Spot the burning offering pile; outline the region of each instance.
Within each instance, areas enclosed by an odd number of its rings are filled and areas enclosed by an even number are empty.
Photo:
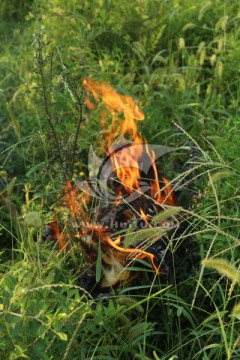
[[[183,245],[183,240],[186,236],[187,219],[183,209],[177,205],[174,191],[168,180],[158,171],[156,162],[159,157],[171,151],[171,148],[164,146],[148,145],[139,132],[136,122],[144,120],[144,114],[130,96],[119,94],[110,84],[89,79],[84,79],[83,84],[86,94],[86,105],[94,115],[98,115],[101,120],[101,131],[103,138],[100,145],[105,158],[99,158],[91,148],[89,154],[89,177],[87,181],[76,181],[73,186],[69,180],[65,187],[65,198],[63,206],[68,212],[67,224],[62,231],[57,222],[53,221],[50,225],[51,237],[57,240],[58,247],[63,251],[74,243],[80,243],[83,250],[86,254],[90,265],[101,288],[106,288],[127,282],[136,275],[136,271],[130,270],[134,263],[138,263],[138,269],[144,262],[146,267],[150,267],[156,276],[163,275],[171,281],[173,270],[173,263]]]

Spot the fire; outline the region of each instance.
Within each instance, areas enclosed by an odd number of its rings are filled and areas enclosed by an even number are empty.
[[[105,131],[106,136],[101,145],[111,161],[113,173],[115,173],[119,186],[116,186],[116,195],[115,208],[119,207],[125,195],[137,192],[140,196],[148,196],[153,204],[160,209],[161,204],[173,206],[175,205],[173,190],[166,178],[161,177],[161,183],[165,184],[161,187],[155,161],[156,157],[154,151],[149,149],[148,145],[138,132],[137,121],[144,121],[144,115],[142,111],[130,96],[122,95],[117,92],[109,83],[101,82],[88,78],[83,80],[83,85],[86,92],[86,106],[91,110],[96,109],[99,103],[100,116],[102,129]],[[82,206],[82,199],[77,190],[73,188],[70,182],[68,181],[65,188],[65,201],[73,219],[80,224],[76,237],[82,242],[83,247],[90,256],[91,260],[96,262],[96,253],[98,249],[99,240],[101,244],[102,260],[110,267],[105,270],[105,277],[102,282],[102,286],[110,286],[121,280],[126,280],[130,276],[126,270],[126,265],[135,258],[144,259],[149,259],[155,272],[158,274],[162,271],[156,265],[154,261],[154,255],[139,248],[125,248],[122,244],[124,235],[115,237],[110,233],[108,227],[91,224]],[[144,195],[142,184],[143,184],[142,165],[144,161],[146,155],[151,161],[151,172],[153,178],[148,181],[149,192]],[[124,146],[118,151],[112,146],[113,142],[121,135],[130,140],[130,145]],[[151,217],[145,214],[143,208],[138,208],[139,215],[150,228]],[[125,218],[132,218],[131,211],[125,210]],[[63,235],[61,234],[60,244],[64,247],[63,243]],[[54,232],[58,232],[54,222]],[[107,125],[110,117],[111,124]]]
[[[130,148],[127,152],[125,148],[123,151],[120,151],[120,154],[118,153],[111,156],[111,160],[113,164],[113,168],[116,173],[118,179],[128,193],[132,193],[135,190],[140,190],[139,182],[141,178],[139,166],[138,168],[138,159],[134,157],[133,150],[131,149]]]
[[[141,142],[142,140],[138,133],[137,124],[136,126],[135,120],[144,120],[144,115],[142,111],[137,104],[134,103],[133,99],[129,96],[118,94],[112,87],[109,83],[102,82],[98,82],[93,79],[88,78],[83,80],[83,85],[89,96],[91,93],[93,97],[97,103],[102,102],[106,110],[108,110],[112,116],[112,124],[109,135],[108,140],[108,146],[110,147],[113,141],[113,139],[110,133],[115,129],[115,135],[124,134],[128,132],[132,133],[135,143]],[[91,110],[97,107],[91,100],[88,95],[86,99],[86,104]],[[102,114],[102,122],[103,128],[105,124],[104,113],[103,109]],[[123,120],[119,118],[122,113],[124,117]]]
[[[139,147],[138,154],[133,154],[134,148],[129,148],[128,151],[121,150],[123,151],[111,154],[111,146],[115,138],[120,135],[127,135],[131,137],[132,143],[134,145],[142,144],[142,139],[138,132],[136,120],[144,120],[144,114],[137,104],[134,103],[133,99],[129,96],[119,94],[112,88],[110,84],[104,82],[100,83],[92,79],[84,79],[83,85],[88,95],[86,100],[86,104],[90,110],[96,107],[90,99],[89,95],[91,94],[97,103],[103,102],[104,107],[100,113],[103,130],[106,126],[106,109],[111,116],[112,122],[110,130],[107,130],[107,148],[106,152],[110,154],[113,167],[121,184],[123,184],[126,191],[131,193],[135,190],[140,189],[139,182],[141,178],[138,161],[142,154],[142,151]]]
[[[148,224],[150,220],[150,217],[144,213],[144,212],[140,207],[140,214],[142,219]]]
[[[50,229],[50,238],[54,240],[55,238],[57,241],[57,246],[58,246],[60,250],[65,248],[66,246],[65,238],[61,228],[58,225],[57,221],[54,220],[48,224],[48,226]]]
[[[162,179],[165,185],[163,190],[164,194],[164,195],[161,194],[161,190],[160,188],[158,175],[155,162],[155,154],[152,150],[151,154],[153,161],[153,169],[155,178],[151,183],[151,196],[155,201],[159,203],[163,203],[167,205],[174,206],[175,204],[174,196],[172,187],[170,185],[167,179],[165,179],[162,175]]]
[[[101,103],[105,106],[101,110],[102,127],[105,129],[106,123],[107,111],[112,120],[110,129],[107,133],[107,147],[106,152],[110,157],[113,166],[113,170],[116,174],[119,181],[123,186],[128,194],[136,190],[141,192],[141,187],[140,182],[142,178],[139,164],[144,153],[148,154],[151,161],[154,174],[154,178],[151,182],[151,190],[150,195],[158,204],[175,205],[172,187],[171,187],[166,179],[162,178],[165,184],[164,189],[160,189],[158,173],[156,168],[154,151],[150,151],[147,144],[139,133],[136,121],[140,121],[144,120],[144,114],[137,104],[134,103],[133,99],[129,96],[118,94],[114,88],[108,83],[102,82],[100,83],[93,79],[83,79],[83,85],[87,93],[86,104],[90,110],[97,108],[90,98],[91,94],[97,104]],[[132,142],[130,146],[115,152],[112,148],[112,144],[115,138],[120,135],[129,136]]]

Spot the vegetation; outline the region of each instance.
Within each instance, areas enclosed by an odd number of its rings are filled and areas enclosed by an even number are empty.
[[[109,0],[58,0],[46,1],[2,0],[0,6],[0,108],[0,165],[0,230],[1,234],[0,297],[0,359],[134,359],[177,360],[240,359],[239,237],[240,175],[240,88],[239,84],[240,20],[240,6],[238,1],[143,0],[117,2]],[[179,203],[191,217],[190,267],[176,268],[174,284],[167,284],[160,278],[115,289],[107,296],[94,297],[79,286],[78,280],[86,268],[84,255],[77,245],[59,256],[56,245],[42,241],[44,228],[60,210],[59,203],[66,181],[87,177],[87,155],[90,144],[96,144],[99,137],[99,118],[90,118],[85,108],[82,81],[85,77],[108,81],[120,92],[130,95],[139,103],[145,115],[145,121],[140,124],[142,133],[149,143],[173,146],[179,149],[161,163],[162,171],[177,187],[187,174],[189,190],[180,193]],[[197,196],[189,203],[188,192]]]

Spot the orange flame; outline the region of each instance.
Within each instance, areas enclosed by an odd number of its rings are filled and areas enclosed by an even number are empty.
[[[107,135],[107,140],[108,152],[111,147],[112,143],[117,136],[122,135],[127,135],[131,137],[132,145],[143,145],[137,147],[131,146],[122,150],[110,153],[113,167],[119,181],[128,193],[131,193],[135,190],[142,192],[139,183],[141,179],[141,171],[139,166],[139,162],[145,149],[152,161],[152,166],[154,174],[154,180],[151,181],[151,191],[150,196],[158,203],[163,203],[167,205],[175,205],[173,191],[167,180],[163,178],[165,185],[163,189],[160,189],[158,173],[156,168],[154,151],[150,151],[144,140],[138,132],[136,120],[144,120],[144,114],[137,104],[134,103],[133,99],[129,96],[118,94],[114,88],[109,83],[101,82],[97,82],[96,80],[87,78],[83,80],[83,85],[87,93],[86,104],[90,110],[96,108],[95,104],[90,99],[90,93],[96,102],[105,105],[101,110],[102,125],[105,129],[107,116],[106,109],[111,116],[112,120],[111,128]]]
[[[151,263],[153,268],[157,274],[160,274],[161,268],[156,266],[154,260],[155,256],[152,254],[139,248],[125,248],[121,246],[121,237],[119,234],[115,240],[112,240],[108,231],[104,226],[93,225],[89,225],[85,230],[85,235],[91,233],[92,237],[96,239],[100,238],[103,252],[106,256],[111,254],[119,263],[126,265],[130,260],[139,259],[143,259],[148,258]],[[107,260],[105,256],[105,260],[111,265],[111,260]]]
[[[92,79],[83,79],[83,86],[88,93],[90,92],[97,103],[103,102],[102,103],[105,109],[101,110],[102,127],[105,128],[106,124],[106,109],[110,114],[112,118],[112,124],[107,136],[107,143],[108,151],[111,147],[112,143],[117,136],[122,135],[130,135],[134,145],[142,144],[142,139],[138,132],[135,120],[144,120],[144,114],[137,104],[134,103],[133,99],[129,96],[119,94],[113,89],[109,83],[100,83]],[[130,148],[126,151],[122,150],[119,157],[119,153],[111,154],[111,159],[114,171],[115,171],[120,182],[128,193],[130,193],[139,188],[140,172],[138,164],[138,160],[142,154],[141,148],[138,154],[133,154],[134,149]],[[96,107],[95,106],[90,99],[88,94],[86,104],[90,110]]]
[[[140,214],[143,220],[147,223],[150,221],[150,217],[144,213],[144,212],[140,207]]]
[[[174,206],[175,202],[173,190],[168,181],[163,176],[161,177],[165,185],[163,189],[160,188],[159,181],[158,173],[156,168],[155,159],[155,153],[152,151],[151,153],[153,161],[153,167],[155,179],[151,182],[151,196],[155,201],[159,203],[163,203],[167,205]]]
[[[82,200],[81,202],[79,198],[78,200],[78,194],[76,190],[76,189],[73,188],[69,180],[66,184],[65,187],[65,201],[75,219],[79,219],[80,218],[86,223],[88,220],[86,214],[83,209],[82,206]]]
[[[120,244],[120,236],[118,236],[118,237],[114,242],[109,236],[106,240],[106,243],[116,251],[116,258],[120,260],[123,264],[124,263],[129,259],[136,259],[136,258],[140,259],[149,258],[153,267],[153,268],[157,274],[159,274],[159,270],[156,266],[154,262],[154,255],[138,248],[123,248],[117,244]]]
[[[48,225],[51,230],[51,232],[50,239],[55,240],[57,240],[56,244],[57,246],[60,250],[65,249],[68,244],[62,230],[59,226],[57,222],[58,221],[53,221],[48,224]]]
[[[154,175],[154,179],[150,181],[150,196],[157,204],[175,205],[173,189],[165,178],[160,179],[164,182],[164,188],[160,188],[158,173],[155,162],[156,157],[154,151],[150,151],[147,144],[138,132],[136,120],[144,120],[144,114],[137,104],[136,105],[131,97],[119,94],[116,91],[109,83],[101,82],[89,78],[83,80],[83,85],[87,93],[86,104],[90,110],[97,108],[90,98],[91,94],[95,101],[95,103],[104,105],[100,109],[101,124],[107,135],[107,152],[111,159],[113,167],[119,181],[123,186],[127,193],[131,193],[136,190],[141,192],[140,179],[141,181],[141,171],[139,163],[145,150],[151,160],[152,167]],[[136,257],[142,259],[146,257],[149,258],[156,273],[160,273],[156,267],[154,261],[154,255],[140,249],[126,249],[121,246],[120,237],[113,241],[107,233],[101,229],[98,229],[100,238],[103,245],[108,249],[115,252],[115,256],[121,263],[125,263],[127,258],[131,258]],[[119,151],[115,151],[111,148],[113,141],[120,135],[129,136],[133,145],[141,145],[136,147],[132,146],[126,147]],[[145,215],[143,210],[140,209],[141,216],[147,223],[151,222],[149,216]],[[115,204],[117,207],[120,203],[123,195],[120,189]],[[110,130],[106,131],[107,115],[110,115],[111,121]]]
[[[153,199],[156,205],[164,204],[174,206],[175,204],[173,189],[165,178],[161,177],[164,187],[160,188],[158,173],[155,162],[156,157],[154,151],[149,150],[148,146],[144,140],[138,132],[136,121],[140,121],[144,120],[144,115],[142,111],[130,96],[118,94],[110,84],[87,78],[82,81],[87,94],[86,99],[86,106],[91,110],[96,109],[98,103],[102,105],[99,109],[100,113],[101,123],[106,135],[106,151],[112,162],[113,170],[116,174],[119,181],[127,193],[131,193],[135,191],[141,192],[141,168],[140,164],[143,154],[147,153],[151,161],[154,179],[149,180],[150,186],[150,192],[149,196]],[[160,271],[156,266],[154,260],[154,255],[139,248],[124,248],[121,243],[121,238],[119,235],[114,241],[111,237],[106,227],[90,224],[87,216],[82,207],[82,202],[76,189],[72,188],[71,182],[67,181],[65,188],[65,202],[71,212],[73,218],[82,223],[86,226],[81,228],[77,236],[81,239],[81,237],[88,239],[90,235],[96,250],[100,239],[103,258],[107,264],[112,265],[112,260],[111,255],[120,264],[124,266],[132,259],[137,258],[141,259],[148,258],[150,261],[155,271],[158,275]],[[125,147],[119,151],[115,151],[111,146],[114,141],[119,135],[123,135],[131,139],[131,146]],[[123,197],[122,189],[119,188],[115,204],[116,207],[120,205]],[[141,218],[150,225],[151,218],[140,209]],[[59,235],[59,248],[66,248],[60,233]],[[107,121],[110,116],[111,120],[111,125],[107,127]],[[56,236],[58,230],[53,223]],[[83,245],[86,249],[89,245],[87,242]]]
[[[102,102],[104,106],[110,113],[112,117],[112,125],[110,131],[111,132],[115,129],[114,133],[109,136],[108,142],[108,146],[111,146],[114,135],[125,134],[129,132],[132,133],[133,138],[135,144],[142,143],[142,139],[138,134],[137,126],[134,120],[144,120],[144,115],[142,111],[137,104],[134,103],[133,99],[129,96],[118,94],[114,88],[108,83],[102,82],[98,82],[93,79],[88,78],[83,80],[83,85],[88,94],[91,93],[97,103]],[[96,107],[90,99],[88,95],[86,99],[86,104],[90,110]],[[106,123],[105,122],[104,110],[102,110],[102,124]],[[123,120],[119,117],[123,114]]]

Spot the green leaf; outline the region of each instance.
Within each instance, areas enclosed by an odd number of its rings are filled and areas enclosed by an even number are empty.
[[[60,320],[56,320],[54,323],[54,329],[57,333],[58,332],[62,329],[62,324]]]
[[[181,316],[183,311],[183,307],[181,306],[179,306],[177,310],[177,317],[180,317]]]
[[[153,350],[153,355],[155,360],[161,360],[158,356],[156,352],[154,351]]]
[[[18,121],[9,103],[6,103],[7,110],[13,127],[15,133],[19,141],[21,140],[21,135],[20,126]]]
[[[240,303],[239,303],[235,305],[232,311],[232,314],[231,315],[239,320],[240,320]]]
[[[29,178],[32,174],[41,172],[42,169],[45,164],[45,162],[40,162],[35,165],[31,164],[31,168],[30,168],[28,172],[27,170],[26,177],[28,177]]]
[[[24,351],[19,345],[15,344],[15,348],[14,351],[11,352],[9,356],[9,360],[13,360],[21,358],[31,359],[26,355],[25,356]]]
[[[101,244],[100,240],[99,239],[98,250],[98,255],[96,265],[96,282],[100,282],[99,281],[101,277],[102,261]]]
[[[66,334],[62,332],[55,332],[56,336],[57,334],[61,340],[66,341],[67,341],[68,337],[67,334]]]
[[[17,178],[16,177],[12,178],[12,179],[8,185],[7,183],[7,192],[9,196],[11,194],[15,184]]]
[[[128,339],[129,341],[133,341],[134,340],[146,332],[151,331],[151,323],[149,322],[140,322],[135,325],[129,330]]]
[[[39,327],[37,331],[39,337],[43,339],[46,333],[48,332],[49,328],[47,325],[43,324],[40,326]]]

